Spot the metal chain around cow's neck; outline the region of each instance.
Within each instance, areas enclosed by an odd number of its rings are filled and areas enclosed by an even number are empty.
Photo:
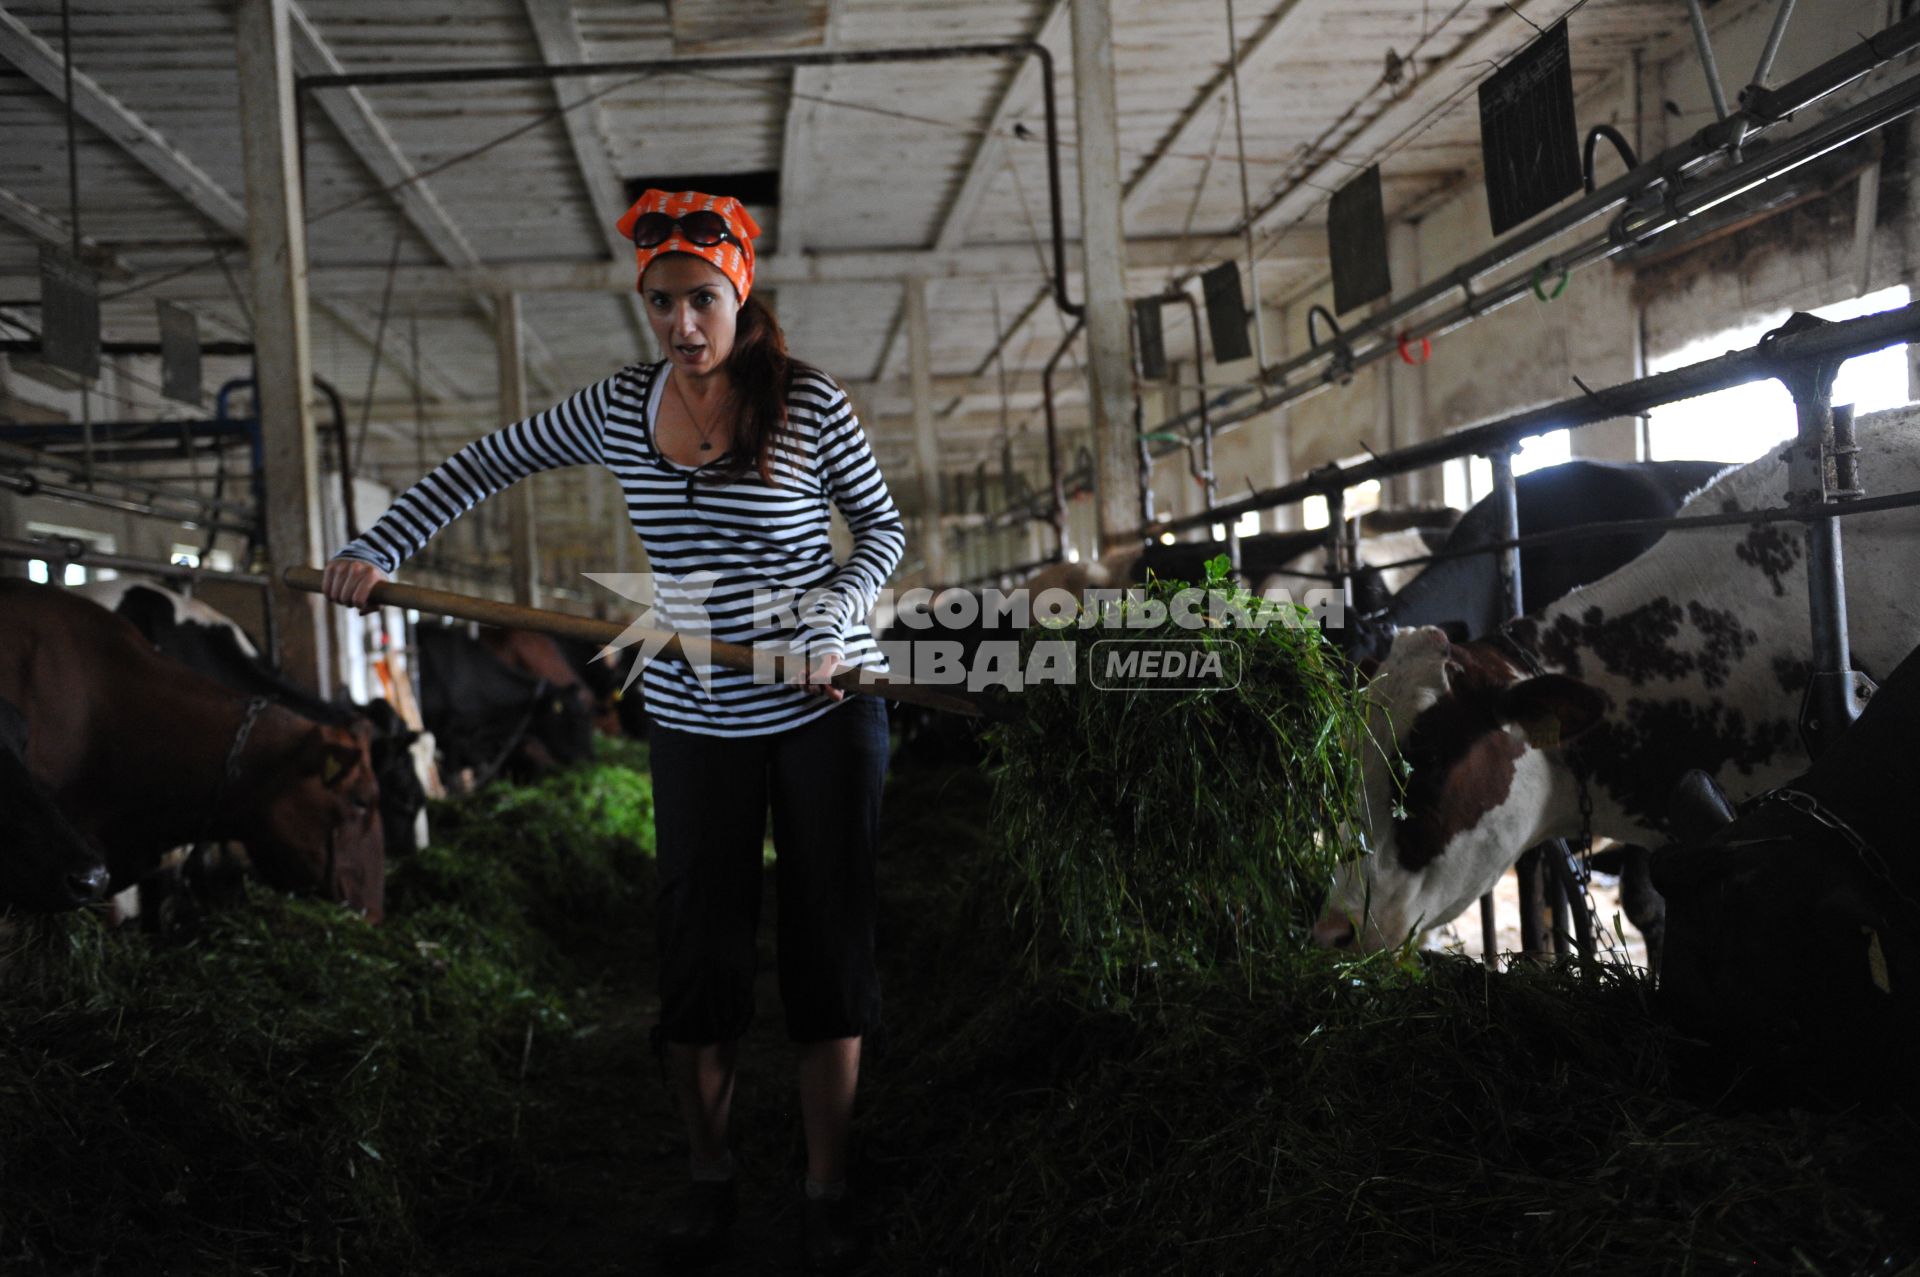
[[[1743,811],[1771,802],[1786,806],[1837,834],[1848,846],[1862,866],[1905,906],[1914,921],[1920,922],[1920,905],[1896,880],[1884,858],[1873,844],[1856,831],[1844,818],[1820,802],[1814,795],[1790,786],[1780,786],[1764,792],[1743,805]]]
[[[1581,890],[1581,899],[1577,907],[1583,907],[1588,914],[1590,934],[1596,937],[1596,956],[1603,950],[1607,961],[1617,963],[1625,960],[1627,955],[1616,939],[1616,932],[1601,919],[1591,891],[1591,858],[1593,854],[1593,826],[1594,804],[1590,793],[1587,768],[1583,766],[1576,747],[1567,747],[1562,751],[1565,761],[1576,780],[1580,821],[1578,861],[1582,870],[1577,877]]]
[[[1604,925],[1598,913],[1590,887],[1591,878],[1590,863],[1593,850],[1593,822],[1594,806],[1589,790],[1587,768],[1582,765],[1576,747],[1568,746],[1562,748],[1563,759],[1577,781],[1580,822],[1579,871],[1573,876],[1580,889],[1581,900],[1577,906],[1569,900],[1569,907],[1583,907],[1588,914],[1590,934],[1597,937],[1596,952],[1603,947],[1608,961],[1620,961],[1626,956],[1616,939],[1614,930]],[[1536,653],[1519,641],[1509,620],[1495,629],[1493,638],[1516,657],[1531,679],[1543,677],[1547,672]]]
[[[217,780],[212,799],[204,817],[199,835],[192,841],[197,844],[205,842],[230,786],[237,783],[242,753],[259,716],[270,702],[270,698],[263,696],[249,697],[245,711],[232,739]]]

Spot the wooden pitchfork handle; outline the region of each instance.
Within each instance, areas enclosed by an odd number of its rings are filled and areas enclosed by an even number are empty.
[[[667,631],[639,628],[630,631],[627,625],[387,581],[374,585],[368,599],[371,604],[405,608],[502,627],[530,630],[591,642],[603,647],[626,634],[631,642],[661,642],[661,655],[684,660],[679,637]],[[968,695],[856,669],[839,672],[829,682],[844,691],[863,693],[970,717],[998,716],[987,703]],[[756,651],[745,645],[710,641],[707,663],[750,674],[757,669]],[[293,589],[322,594],[323,571],[299,564],[285,569],[281,579]],[[774,656],[776,676],[785,679],[790,659]]]

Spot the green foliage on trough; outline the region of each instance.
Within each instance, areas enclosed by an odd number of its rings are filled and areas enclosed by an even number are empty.
[[[371,928],[338,908],[248,886],[245,904],[208,912],[186,940],[158,940],[132,927],[109,931],[94,914],[8,921],[0,973],[0,1266],[30,1261],[28,1270],[126,1272],[290,1271],[309,1266],[383,1272],[431,1271],[429,1239],[533,1171],[522,1136],[538,1107],[523,1071],[529,1058],[572,1034],[574,1000],[606,948],[651,901],[651,801],[642,750],[603,743],[602,762],[529,787],[504,786],[433,810],[437,845],[390,869],[387,923]]]
[[[1178,606],[1185,582],[1150,580],[1141,595],[1060,626],[1036,625],[1023,638],[1023,652],[1045,643],[1071,644],[1076,677],[1071,682],[1027,684],[1013,703],[1015,715],[987,734],[994,753],[993,815],[1022,886],[1018,907],[1042,930],[1057,928],[1067,937],[1072,960],[1096,987],[1130,964],[1148,960],[1189,969],[1236,956],[1296,949],[1339,859],[1350,854],[1339,828],[1358,808],[1360,751],[1366,740],[1366,701],[1342,661],[1301,607],[1266,602],[1227,582],[1223,555],[1209,564],[1204,607]],[[1178,657],[1214,655],[1224,677],[1111,678],[1127,655],[1157,652]],[[1213,622],[1185,627],[1181,611]]]
[[[1497,973],[1462,958],[1389,954],[1358,961],[1321,951],[1188,968],[1140,962],[1113,967],[1104,1002],[1091,1005],[1069,941],[1009,917],[1005,859],[981,821],[990,786],[978,773],[897,777],[888,819],[889,1051],[869,1067],[865,1129],[887,1232],[884,1270],[980,1274],[1417,1273],[1446,1277],[1547,1273],[1906,1273],[1920,1256],[1920,1133],[1910,1081],[1889,1098],[1828,1078],[1839,1105],[1813,1111],[1770,1095],[1730,1102],[1744,1071],[1663,1025],[1650,984],[1632,969],[1524,968]]]

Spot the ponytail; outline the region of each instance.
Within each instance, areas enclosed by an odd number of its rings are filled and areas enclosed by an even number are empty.
[[[734,343],[730,358],[737,413],[736,464],[726,477],[736,479],[751,469],[769,485],[773,485],[773,460],[777,450],[788,437],[787,400],[795,374],[809,370],[809,366],[790,357],[783,331],[771,310],[756,295],[750,295],[737,312]]]

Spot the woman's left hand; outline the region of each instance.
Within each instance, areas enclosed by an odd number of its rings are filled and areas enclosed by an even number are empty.
[[[788,681],[799,686],[808,694],[823,694],[835,701],[844,700],[844,692],[829,682],[840,667],[841,659],[837,653],[825,653],[814,659],[810,667],[799,660],[791,662]]]

